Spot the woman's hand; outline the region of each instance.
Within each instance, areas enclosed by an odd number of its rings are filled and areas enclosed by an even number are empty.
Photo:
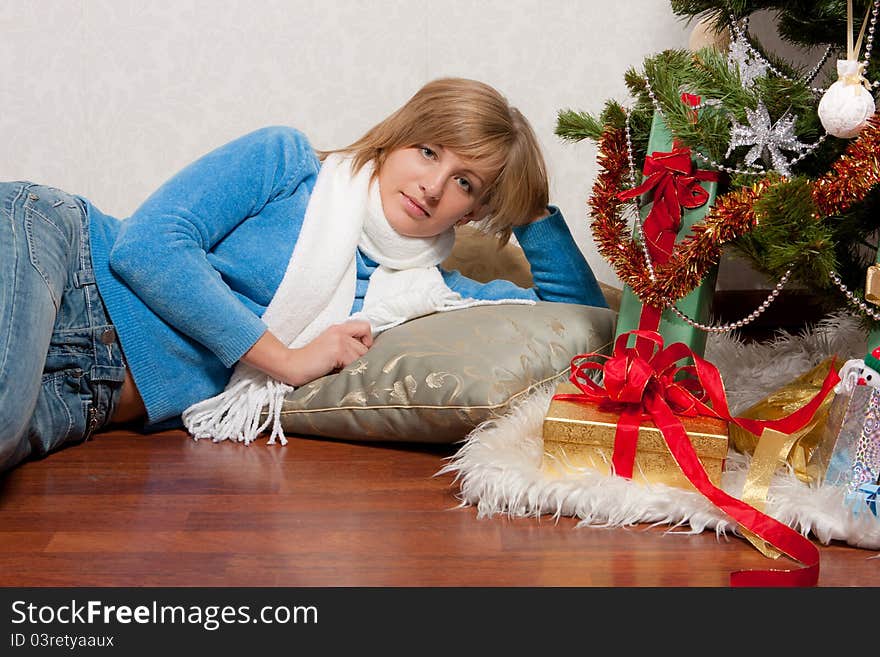
[[[287,347],[268,331],[244,355],[241,360],[283,382],[293,386],[300,386],[334,371],[341,369],[365,354],[372,345],[372,332],[369,322],[361,320],[350,320],[329,327],[303,347],[291,349]]]
[[[290,385],[300,386],[331,372],[341,369],[364,355],[372,344],[372,332],[369,322],[362,320],[350,320],[343,323],[331,326],[303,347],[289,350],[287,367],[290,373]]]

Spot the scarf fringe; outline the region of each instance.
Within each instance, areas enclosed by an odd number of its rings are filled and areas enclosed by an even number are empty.
[[[218,395],[193,405],[184,412],[182,419],[195,441],[208,437],[215,443],[229,440],[250,444],[271,424],[272,428],[268,444],[276,444],[276,439],[284,446],[288,442],[281,426],[281,412],[286,395],[293,387],[263,376],[261,380],[242,378]],[[267,414],[263,420],[264,409]]]

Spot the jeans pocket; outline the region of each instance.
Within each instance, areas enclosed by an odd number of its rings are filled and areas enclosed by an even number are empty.
[[[25,204],[25,228],[30,262],[45,282],[57,311],[60,306],[62,294],[67,286],[72,259],[76,258],[80,250],[79,246],[80,222],[79,210],[67,207],[61,199],[41,198],[31,194]]]
[[[90,395],[84,394],[84,386],[88,386],[81,369],[71,369],[45,375],[32,419],[29,434],[33,456],[44,456],[66,444],[81,442],[87,437],[89,412],[91,406]]]

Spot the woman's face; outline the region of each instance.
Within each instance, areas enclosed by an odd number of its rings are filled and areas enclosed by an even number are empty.
[[[482,219],[487,211],[480,200],[489,180],[489,172],[458,156],[452,151],[435,144],[420,144],[394,150],[386,158],[379,171],[378,179],[383,210],[390,225],[400,235],[411,237],[429,237],[441,234],[454,225]]]

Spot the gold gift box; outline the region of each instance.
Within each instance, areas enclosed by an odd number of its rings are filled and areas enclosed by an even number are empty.
[[[594,404],[556,400],[552,400],[543,423],[544,454],[542,467],[548,474],[559,475],[576,472],[578,468],[588,467],[610,475],[618,414],[601,410]],[[667,485],[688,489],[694,489],[672,456],[661,433],[650,420],[644,420],[640,425],[633,471],[633,480]],[[680,418],[697,455],[713,484],[720,486],[724,463],[728,450],[728,423],[721,419],[697,416]],[[556,394],[578,393],[579,389],[567,382],[557,386]]]
[[[811,422],[805,428],[787,456],[787,460],[798,478],[807,483],[820,482],[823,478],[847,408],[848,398],[832,394],[828,395],[818,408]],[[829,356],[813,368],[772,393],[743,412],[738,416],[751,419],[773,420],[786,416],[805,405],[821,390],[823,382],[835,359]],[[757,436],[734,424],[730,429],[730,437],[733,448],[742,453],[754,455],[759,440]],[[838,371],[844,361],[838,358],[836,365]]]

